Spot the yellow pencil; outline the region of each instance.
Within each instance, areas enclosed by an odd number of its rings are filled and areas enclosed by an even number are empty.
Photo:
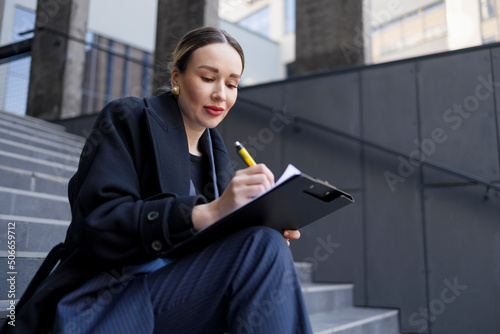
[[[254,160],[242,144],[238,141],[236,141],[235,144],[236,149],[239,155],[241,156],[248,166],[252,166],[256,164],[256,163]]]

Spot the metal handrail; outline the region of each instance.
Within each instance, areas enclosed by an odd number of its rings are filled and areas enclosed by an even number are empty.
[[[31,51],[32,39],[27,39],[19,42],[6,45],[0,47],[0,64],[10,61],[28,56]]]
[[[362,144],[378,150],[398,156],[401,156],[410,160],[418,161],[421,164],[434,169],[466,180],[470,182],[483,185],[490,189],[500,192],[500,184],[496,184],[491,181],[451,167],[432,161],[419,159],[421,158],[412,157],[407,153],[364,139],[352,135],[338,130],[333,129],[309,120],[288,113],[284,110],[272,107],[252,100],[241,95],[238,96],[238,100],[262,109],[273,112],[277,112],[294,122],[295,125],[299,122],[313,127],[342,137]]]

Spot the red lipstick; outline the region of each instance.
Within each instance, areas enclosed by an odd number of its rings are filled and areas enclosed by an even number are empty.
[[[204,108],[207,112],[213,116],[220,116],[223,112],[225,110],[223,107],[212,105],[208,106],[204,106]]]

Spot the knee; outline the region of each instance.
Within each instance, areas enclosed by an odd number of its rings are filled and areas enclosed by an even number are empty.
[[[276,230],[272,228],[264,226],[254,226],[243,230],[245,237],[255,240],[255,242],[260,243],[272,245],[276,245],[277,247],[286,246],[286,241],[282,234]]]
[[[244,243],[246,244],[242,252],[247,263],[254,263],[256,266],[250,266],[255,271],[259,271],[259,269],[266,268],[259,272],[265,272],[267,276],[280,277],[287,286],[296,287],[297,285],[296,272],[292,254],[282,234],[278,231],[272,228],[259,226],[250,228],[244,230],[242,236],[245,238]]]
[[[243,230],[240,237],[244,238],[245,242],[248,242],[250,247],[255,249],[259,252],[262,252],[268,254],[272,254],[275,256],[279,256],[290,257],[291,253],[285,239],[281,233],[274,229],[269,227],[261,226],[255,226]]]

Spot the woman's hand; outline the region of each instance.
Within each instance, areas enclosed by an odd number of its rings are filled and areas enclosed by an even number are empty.
[[[285,238],[287,242],[288,246],[290,246],[290,241],[288,240],[292,239],[296,240],[300,238],[300,232],[297,230],[288,230],[284,231],[283,235]]]
[[[259,164],[243,169],[237,171],[230,182],[228,186],[220,198],[209,203],[195,206],[192,213],[192,221],[195,229],[199,230],[211,225],[237,208],[245,204],[254,197],[270,189],[274,184],[274,174],[263,164]]]
[[[193,225],[197,231],[211,225],[237,208],[245,204],[253,198],[270,189],[274,184],[274,174],[263,164],[258,164],[253,166],[243,169],[237,171],[226,189],[219,199],[207,204],[198,205],[193,208],[192,217]],[[286,230],[283,234],[288,245],[290,245],[289,239],[296,240],[300,238],[300,232],[297,230]]]

